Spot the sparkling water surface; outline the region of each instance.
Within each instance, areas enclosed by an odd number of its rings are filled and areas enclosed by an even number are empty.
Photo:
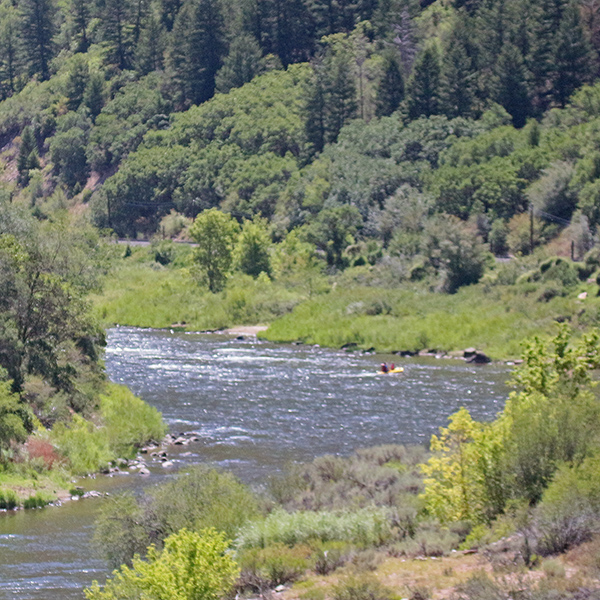
[[[125,384],[161,412],[173,433],[195,431],[200,442],[168,448],[175,468],[151,467],[152,474],[147,480],[133,474],[82,480],[83,487],[113,493],[126,488],[136,491],[170,477],[176,469],[199,463],[209,463],[235,472],[243,480],[256,486],[291,461],[307,461],[327,453],[347,455],[357,448],[389,443],[424,444],[461,405],[469,409],[475,418],[488,420],[501,410],[508,393],[505,382],[509,374],[507,367],[467,365],[463,361],[372,356],[305,346],[281,345],[217,334],[194,334],[120,327],[108,331],[106,366],[111,380]],[[94,554],[91,544],[93,522],[104,499],[91,499],[65,503],[62,507],[0,514],[0,599],[39,600],[67,600],[84,597],[80,589],[95,579],[102,581],[108,572],[105,564]],[[378,375],[376,371],[381,360],[394,361],[406,369],[402,375]]]

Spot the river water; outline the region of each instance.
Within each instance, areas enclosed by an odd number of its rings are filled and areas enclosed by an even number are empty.
[[[376,375],[378,363],[396,358],[355,354],[312,347],[274,344],[216,334],[192,334],[119,327],[109,331],[105,363],[111,380],[128,385],[135,393],[160,410],[173,433],[194,431],[201,441],[168,449],[175,466],[170,470],[154,464],[148,479],[131,474],[83,480],[84,488],[113,493],[123,489],[140,490],[172,476],[176,469],[203,462],[231,470],[246,482],[256,485],[291,461],[307,461],[327,453],[347,455],[357,448],[389,443],[424,444],[461,405],[467,407],[475,418],[489,421],[502,408],[508,391],[505,385],[509,370],[501,366],[472,366],[460,361],[428,359],[395,360],[405,368],[404,375]],[[91,544],[94,518],[105,499],[89,499],[42,510],[0,514],[0,598],[26,600],[68,600],[82,597],[81,587],[106,577],[106,565],[95,556]]]

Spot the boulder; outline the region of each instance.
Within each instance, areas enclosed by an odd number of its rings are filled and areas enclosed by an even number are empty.
[[[477,351],[475,354],[468,358],[467,358],[466,362],[474,364],[486,364],[491,362],[491,359],[485,354],[483,352]]]
[[[477,352],[478,351],[474,348],[468,348],[464,350],[463,355],[464,358],[470,358],[474,356]]]

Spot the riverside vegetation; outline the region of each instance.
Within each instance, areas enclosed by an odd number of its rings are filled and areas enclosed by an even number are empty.
[[[262,491],[251,490],[230,475],[201,466],[138,497],[127,495],[113,498],[104,508],[95,529],[98,546],[116,570],[104,588],[95,584],[85,592],[88,599],[161,598],[163,588],[181,599],[239,594],[264,595],[277,586],[286,586],[285,597],[312,600],[356,598],[390,600],[401,596],[416,599],[449,597],[462,600],[507,599],[515,595],[534,600],[596,598],[600,590],[600,489],[598,485],[600,413],[591,373],[600,366],[599,333],[595,331],[573,343],[566,326],[550,341],[531,340],[511,381],[514,390],[495,421],[485,424],[474,421],[465,409],[459,410],[431,441],[431,450],[390,445],[357,451],[352,457],[323,456],[306,465],[292,465],[284,475],[273,477]],[[226,558],[226,564],[216,563],[197,575],[195,570],[209,551]],[[460,550],[478,550],[480,558],[461,554]]]
[[[201,470],[173,483],[181,507],[167,515],[160,489],[141,499],[120,498],[124,537],[115,546],[107,515],[98,527],[100,541],[124,567],[105,586],[87,589],[88,598],[214,598],[235,591],[256,593],[309,572],[331,573],[331,588],[306,579],[303,598],[382,599],[394,595],[374,576],[338,576],[349,571],[399,572],[401,563],[377,565],[379,558],[446,553],[458,545],[484,545],[509,533],[504,562],[493,547],[487,549],[505,579],[480,574],[467,582],[445,562],[441,572],[459,598],[592,598],[598,569],[597,406],[589,371],[597,366],[597,339],[590,329],[599,323],[600,123],[600,4],[581,0],[388,0],[336,3],[313,0],[64,0],[0,1],[0,444],[2,503],[40,505],[63,468],[84,473],[164,432],[160,417],[123,390],[105,382],[100,354],[105,323],[210,329],[241,323],[271,322],[266,338],[395,351],[454,350],[475,345],[497,358],[514,358],[526,335],[554,336],[557,323],[569,322],[575,333],[529,344],[506,410],[490,426],[477,423],[461,410],[432,442],[429,460],[408,449],[381,449],[346,460],[327,457],[273,486],[270,497],[256,497],[228,476]],[[575,552],[586,542],[576,578],[563,576],[563,559],[542,563],[543,574],[526,570],[548,553]],[[154,239],[150,250],[101,243],[104,236]],[[413,579],[401,594],[423,599],[429,592]],[[189,498],[210,481],[215,494],[196,505]],[[220,510],[224,506],[233,498],[243,511]],[[194,250],[172,243],[172,239],[196,242]]]
[[[599,9],[594,2],[548,0],[390,0],[334,6],[319,1],[291,0],[253,2],[216,0],[120,2],[24,0],[3,5],[0,38],[0,132],[3,141],[0,201],[28,207],[40,220],[66,209],[121,237],[219,239],[212,252],[199,247],[197,258],[176,275],[134,274],[150,303],[149,310],[115,292],[100,312],[110,321],[164,326],[183,321],[190,327],[213,328],[244,321],[271,320],[297,309],[272,327],[268,338],[395,350],[451,350],[470,345],[482,346],[496,357],[517,356],[519,341],[501,332],[511,330],[527,335],[554,320],[569,320],[581,331],[597,321],[596,288],[586,281],[596,275],[595,238],[599,219],[598,88]],[[201,281],[213,293],[186,309],[195,295],[193,281]],[[474,312],[463,331],[457,327],[470,303],[491,309]],[[175,252],[165,243],[155,254],[160,264],[168,263]],[[171,316],[156,305],[166,296],[175,297]],[[111,280],[115,285],[131,277],[132,267]],[[508,254],[519,258],[510,265],[493,263]],[[573,266],[552,259],[571,256],[579,261]],[[586,290],[589,299],[580,307],[575,297]],[[319,301],[337,283],[336,292]]]
[[[101,361],[104,333],[91,316],[86,295],[97,286],[107,253],[92,227],[72,220],[68,213],[56,213],[52,219],[40,223],[27,210],[4,203],[0,208],[0,436],[0,508],[33,507],[44,505],[71,487],[70,480],[73,474],[82,475],[103,469],[113,460],[132,455],[136,449],[149,440],[162,438],[166,430],[160,414],[123,387],[107,382]]]

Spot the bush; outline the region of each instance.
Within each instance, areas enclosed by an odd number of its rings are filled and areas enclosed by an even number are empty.
[[[115,571],[102,590],[96,581],[84,591],[87,600],[123,600],[143,597],[149,600],[158,600],[166,597],[181,600],[219,600],[231,589],[238,574],[238,568],[228,550],[228,545],[223,534],[210,530],[197,533],[184,529],[166,539],[164,549],[161,553],[153,547],[148,548],[148,561],[136,557],[131,568],[125,566],[119,571]]]
[[[29,509],[42,508],[47,505],[50,501],[43,493],[39,492],[31,496],[24,500],[23,505],[24,509]]]
[[[266,519],[243,526],[237,539],[237,546],[242,549],[256,547],[264,547],[277,543],[283,543],[291,546],[314,539],[322,541],[344,541],[365,547],[382,545],[391,539],[393,534],[388,511],[381,509],[362,509],[351,513],[315,512],[310,511],[289,513],[280,509],[270,514]]]
[[[70,423],[57,423],[52,430],[51,437],[53,443],[60,453],[68,459],[73,473],[82,475],[99,471],[107,467],[113,457],[105,431],[98,428],[75,413]]]
[[[381,584],[373,575],[365,574],[355,576],[348,576],[333,586],[332,594],[333,600],[391,600],[394,596],[393,591]]]
[[[59,463],[61,459],[53,445],[49,441],[36,437],[31,436],[27,443],[27,452],[29,462],[36,465],[41,464],[45,470],[51,470],[55,464]]]
[[[15,509],[19,506],[19,502],[18,498],[16,494],[13,490],[4,490],[0,489],[0,509],[11,510]]]
[[[132,393],[128,388],[115,384],[109,384],[105,394],[100,395],[100,413],[105,426],[110,450],[118,456],[132,455],[135,450],[151,440],[157,441],[162,439],[166,432],[166,427],[159,412]]]
[[[280,543],[276,543],[265,548],[251,548],[240,555],[240,565],[244,574],[242,578],[248,581],[265,581],[272,587],[297,580],[306,570],[309,566],[309,558],[311,550],[308,546],[298,546],[291,548]]]
[[[416,556],[427,556],[438,557],[446,555],[459,546],[461,539],[458,534],[449,530],[448,528],[442,527],[436,522],[423,523],[420,528],[413,537],[407,538],[393,547],[393,551],[395,555]]]
[[[564,566],[559,560],[555,559],[551,559],[543,562],[542,565],[542,569],[547,578],[561,578],[565,577],[566,571]]]
[[[343,542],[324,542],[316,541],[311,544],[313,548],[312,560],[314,561],[313,567],[316,573],[320,575],[326,575],[343,566],[349,559],[353,552],[353,546]]]
[[[96,523],[95,543],[112,566],[130,562],[136,553],[143,556],[145,547],[152,543],[160,547],[164,538],[184,528],[197,531],[210,527],[224,532],[227,537],[234,537],[241,525],[258,514],[257,502],[250,490],[229,473],[221,473],[207,467],[197,467],[158,487],[137,500],[129,495],[117,496],[104,506]]]

